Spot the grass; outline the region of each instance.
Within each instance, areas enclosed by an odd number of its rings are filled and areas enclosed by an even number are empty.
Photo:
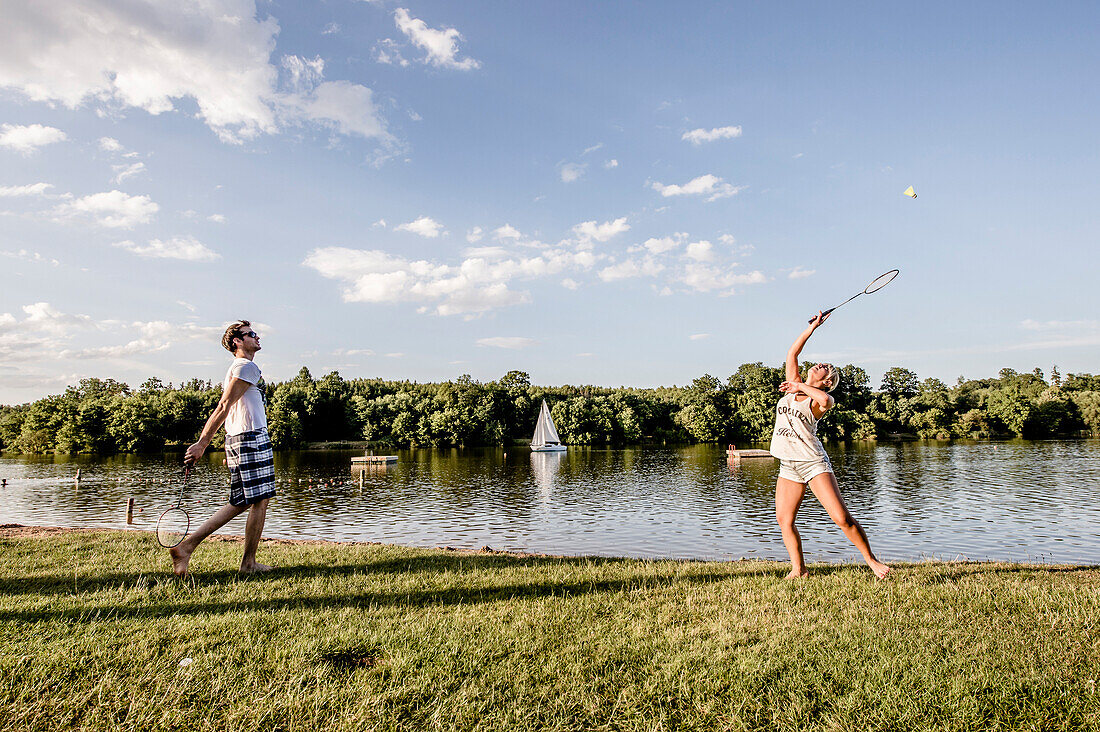
[[[142,532],[95,531],[23,536],[0,534],[0,729],[237,730],[607,730],[879,729],[1064,730],[1100,728],[1100,569],[982,563],[925,563],[899,567],[887,582],[873,582],[867,569],[852,565],[816,565],[808,581],[783,582],[784,565],[767,562],[719,563],[510,556],[369,545],[314,545],[264,542],[259,559],[280,565],[276,574],[238,577],[240,543],[211,540],[198,549],[188,581],[171,578],[166,553]]]

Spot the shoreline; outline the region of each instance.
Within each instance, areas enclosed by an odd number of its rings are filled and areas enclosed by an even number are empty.
[[[318,539],[291,539],[266,537],[261,540],[261,545],[277,546],[350,547],[383,547],[413,550],[438,551],[456,555],[572,560],[591,559],[606,561],[669,562],[688,564],[730,564],[734,565],[754,563],[789,565],[788,560],[744,557],[736,559],[722,560],[695,558],[648,558],[610,555],[558,554],[493,549],[488,546],[477,549],[465,549],[448,546],[415,546],[373,541],[342,541]],[[972,566],[977,565],[1023,567],[1034,569],[1075,570],[1100,570],[1100,562],[1092,564],[1078,563],[1027,562],[991,559],[944,559],[930,558],[916,561],[898,561],[890,564],[892,568],[919,566]],[[106,532],[153,534],[153,530],[91,527],[38,526],[14,523],[0,524],[0,539],[45,539],[72,534],[92,534]],[[218,543],[242,543],[245,536],[236,534],[213,534],[204,541]],[[860,561],[811,562],[809,566],[830,567],[863,566]]]

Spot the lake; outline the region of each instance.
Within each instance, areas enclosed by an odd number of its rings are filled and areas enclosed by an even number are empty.
[[[300,451],[276,455],[279,494],[269,509],[265,536],[475,549],[487,545],[494,549],[557,554],[718,559],[787,558],[774,517],[774,487],[779,463],[769,459],[728,465],[723,446],[705,445],[677,448],[571,449],[565,453],[531,453],[527,448],[399,451],[400,463],[365,474],[362,487],[350,470],[350,459],[360,451]],[[1100,564],[1100,440],[1016,441],[1002,442],[926,442],[829,446],[829,452],[848,507],[866,529],[875,553],[885,561],[957,558]],[[90,457],[3,455],[0,459],[0,523],[61,526],[126,528],[125,505],[132,495],[137,509],[133,529],[151,529],[162,510],[174,503],[180,486],[179,455]],[[802,505],[798,523],[808,561],[859,561],[859,555],[810,494]],[[192,476],[184,495],[194,526],[226,501],[228,480],[220,452],[211,450]],[[243,515],[222,531],[243,534]]]

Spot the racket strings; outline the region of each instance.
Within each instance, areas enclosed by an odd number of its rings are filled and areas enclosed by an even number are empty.
[[[864,291],[864,294],[870,294],[886,286],[890,282],[899,274],[899,270],[895,269],[881,275],[870,283]]]
[[[159,518],[156,529],[156,536],[159,543],[166,548],[177,546],[187,535],[189,528],[189,516],[183,509],[176,507],[167,510]]]

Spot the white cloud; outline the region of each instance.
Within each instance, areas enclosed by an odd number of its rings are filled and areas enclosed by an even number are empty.
[[[536,344],[538,342],[533,339],[525,337],[489,337],[476,340],[477,345],[483,346],[517,350],[527,348]]]
[[[0,250],[0,256],[16,259],[38,264],[49,264],[53,266],[59,266],[60,262],[55,258],[46,257],[37,252],[32,252],[25,249],[21,249],[14,251]]]
[[[111,346],[91,347],[79,349],[66,349],[59,352],[58,357],[64,359],[75,360],[119,358],[130,355],[151,353],[165,350],[171,346],[171,342],[161,342],[152,345],[147,337],[133,340],[123,345]]]
[[[125,179],[141,173],[145,171],[145,164],[142,162],[111,166],[115,173],[114,183],[119,184]]]
[[[577,180],[584,175],[587,164],[568,163],[561,166],[560,171],[560,175],[561,181],[566,183],[573,182]]]
[[[611,282],[631,278],[655,276],[664,270],[664,266],[651,257],[646,257],[639,261],[628,259],[602,269],[597,275],[605,282]]]
[[[684,256],[699,262],[709,262],[715,259],[712,243],[706,240],[702,240],[695,242],[689,243],[686,248]]]
[[[701,340],[709,338],[712,335],[708,333],[699,333],[697,334],[693,334],[689,336],[689,339],[693,341]]]
[[[605,162],[603,167],[606,169],[612,169],[618,167],[619,163],[616,159],[610,159]]]
[[[394,230],[403,231],[407,231],[426,238],[438,238],[443,230],[443,225],[427,216],[422,216],[413,221],[396,226]]]
[[[581,154],[583,156],[600,149],[605,145],[601,142],[596,144],[585,149]]]
[[[736,138],[742,136],[742,130],[741,126],[727,126],[708,130],[700,128],[686,132],[682,135],[682,140],[688,141],[697,146],[705,142],[710,142],[721,139]]]
[[[572,229],[573,233],[583,242],[587,243],[593,240],[600,242],[605,242],[616,235],[628,231],[630,227],[625,216],[611,221],[599,224],[595,221],[588,221],[577,224]]]
[[[5,8],[5,22],[0,28],[0,88],[14,89],[33,101],[59,104],[72,109],[88,104],[103,112],[136,107],[154,115],[176,110],[178,102],[189,99],[197,109],[197,116],[224,141],[237,142],[277,132],[285,125],[314,124],[342,133],[390,139],[371,101],[371,90],[348,82],[321,82],[317,75],[296,86],[280,86],[280,70],[271,61],[280,25],[265,12],[260,18],[254,0],[206,0],[202,3],[161,2],[123,3],[89,0],[53,0],[40,3],[20,3]],[[284,79],[293,76],[284,66]]]
[[[376,43],[372,50],[373,56],[376,62],[388,65],[395,65],[403,67],[407,67],[410,62],[401,55],[401,45],[392,39],[387,38],[381,40]]]
[[[571,278],[566,278],[561,281],[562,288],[563,287],[570,290],[578,290],[581,284]]]
[[[424,260],[412,261],[377,250],[356,250],[329,246],[311,251],[303,263],[325,277],[346,283],[342,298],[348,302],[387,303],[410,302],[423,304],[420,311],[444,315],[460,314],[469,317],[494,309],[530,302],[528,292],[513,290],[509,285],[514,280],[527,280],[558,275],[568,270],[589,269],[597,259],[588,252],[570,252],[563,249],[545,250],[532,257],[507,256],[502,258],[494,247],[490,256],[469,256],[456,265]]]
[[[1042,321],[1031,319],[1026,319],[1020,322],[1021,327],[1027,330],[1052,331],[1063,331],[1067,330],[1078,331],[1089,331],[1100,330],[1100,321],[1094,320],[1085,320],[1063,321],[1054,320]]]
[[[181,300],[177,300],[176,303],[181,306],[193,313],[197,311],[197,308],[193,305],[185,301]]]
[[[124,148],[117,139],[109,137],[101,137],[98,142],[100,150],[110,152],[121,152]]]
[[[496,259],[500,259],[508,256],[509,254],[505,248],[497,246],[483,246],[479,247],[471,247],[467,248],[463,251],[463,255],[468,258]]]
[[[53,307],[47,302],[38,302],[21,307],[26,316],[21,322],[17,320],[9,313],[0,314],[0,334],[5,334],[22,331],[37,335],[46,334],[53,336],[67,336],[75,330],[92,328],[96,325],[89,316],[78,314],[66,314]]]
[[[26,154],[34,153],[38,148],[66,140],[67,136],[64,132],[56,128],[35,124],[23,126],[17,125],[5,124],[0,127],[0,146],[9,149]],[[3,77],[0,75],[0,87],[3,87]],[[6,15],[9,10],[5,10]]]
[[[340,32],[340,26],[335,22],[330,22],[325,25],[321,32],[322,35],[331,35],[336,34]]]
[[[52,184],[40,182],[19,186],[0,186],[0,197],[15,197],[38,196],[46,196],[48,189],[53,188]]]
[[[76,222],[90,219],[93,223],[109,228],[132,228],[138,224],[148,223],[159,210],[159,206],[146,195],[132,196],[116,190],[87,196],[60,204],[52,212],[55,220],[62,222]]]
[[[706,174],[695,178],[683,185],[672,184],[666,185],[656,182],[651,183],[653,189],[659,192],[665,197],[688,195],[696,195],[707,196],[706,200],[710,202],[722,198],[730,197],[740,192],[746,186],[734,186],[724,182],[722,178],[710,174]]]
[[[114,246],[124,249],[142,257],[174,259],[195,262],[210,262],[218,260],[222,257],[191,236],[180,236],[164,241],[157,239],[151,239],[145,247],[130,241],[115,242]]]
[[[483,238],[483,231],[481,227],[475,226],[467,231],[466,238],[467,242],[471,243],[475,243],[479,241]]]
[[[763,283],[768,280],[761,272],[755,271],[743,274],[736,272],[736,264],[725,268],[699,262],[690,262],[679,275],[679,281],[690,289],[699,292],[709,292],[716,291],[724,295],[733,295],[737,286]]]
[[[207,220],[214,223],[226,223],[226,217],[221,214],[213,214],[209,216],[208,215]]]
[[[380,218],[380,219],[374,222],[371,226],[373,228],[386,228],[387,224],[386,220],[384,218]]]
[[[807,270],[800,267],[801,266],[796,266],[788,275],[788,279],[800,279],[809,277],[815,274],[816,270]]]
[[[640,248],[631,248],[636,249],[643,248],[652,254],[657,255],[663,254],[676,248],[687,239],[688,234],[680,232],[673,235],[659,238],[649,238],[642,244]]]
[[[454,28],[432,29],[422,20],[410,17],[408,9],[398,7],[393,14],[397,28],[415,45],[426,53],[423,63],[442,68],[461,70],[472,70],[481,67],[480,62],[468,57],[459,61],[457,43],[464,40],[460,32]]]
[[[499,241],[507,240],[509,239],[518,241],[524,237],[519,230],[507,223],[506,223],[493,231],[494,238]]]

